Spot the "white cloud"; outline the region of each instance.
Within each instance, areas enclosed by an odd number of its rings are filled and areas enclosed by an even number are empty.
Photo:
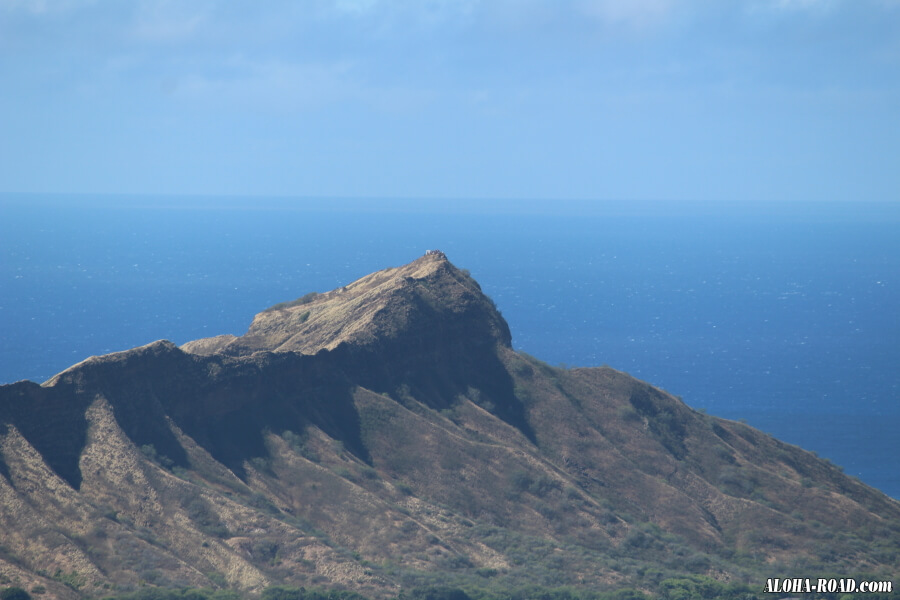
[[[676,6],[674,0],[583,0],[580,4],[584,13],[611,24],[622,24],[640,28],[657,25],[666,19]]]
[[[757,7],[785,11],[828,11],[834,9],[840,2],[840,0],[767,0],[764,2],[759,2],[755,3]]]
[[[334,7],[338,12],[344,13],[356,16],[368,13],[375,8],[378,1],[376,0],[335,0]]]
[[[204,2],[180,2],[176,0],[143,0],[138,6],[135,15],[134,33],[140,38],[153,41],[167,41],[183,39],[191,36],[206,19],[209,11],[209,6]]]
[[[388,0],[327,0],[324,4],[326,12],[347,17],[384,19],[421,25],[432,25],[467,17],[480,7],[488,6],[483,0],[431,0],[422,2],[418,1]],[[520,4],[519,8],[525,7]]]
[[[178,97],[196,102],[200,105],[215,105],[289,112],[322,106],[354,96],[357,91],[350,75],[353,67],[352,63],[343,61],[301,64],[278,61],[253,62],[241,56],[224,61],[217,69],[219,75],[215,76],[208,72],[188,74],[179,78],[172,86],[172,92]]]
[[[385,16],[397,20],[431,24],[479,15],[483,17],[498,17],[504,22],[529,23],[535,18],[545,18],[563,14],[585,15],[606,22],[619,25],[625,24],[640,28],[657,23],[665,18],[676,4],[686,0],[429,0],[425,1],[401,0],[326,0],[325,4],[333,13],[355,17],[368,17]]]
[[[22,12],[42,16],[65,13],[70,12],[96,4],[96,0],[0,0],[0,9],[9,13]]]

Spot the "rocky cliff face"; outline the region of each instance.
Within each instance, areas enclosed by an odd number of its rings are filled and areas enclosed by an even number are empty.
[[[99,595],[144,585],[227,586],[252,593],[273,584],[345,586],[375,596],[390,596],[409,584],[483,579],[502,585],[651,586],[666,574],[689,571],[723,579],[754,581],[774,568],[895,573],[900,560],[900,505],[808,453],[740,424],[700,414],[666,393],[609,368],[561,370],[513,350],[508,326],[475,281],[438,253],[404,266],[377,272],[339,289],[275,307],[256,315],[246,335],[201,339],[179,348],[166,341],[81,362],[41,385],[25,381],[0,387],[0,585],[45,586],[49,598]]]

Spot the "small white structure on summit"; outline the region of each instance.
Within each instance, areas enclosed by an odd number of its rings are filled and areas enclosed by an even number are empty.
[[[439,258],[445,258],[446,260],[446,256],[442,251],[435,249],[433,250],[431,249],[425,251],[425,256],[435,256]]]

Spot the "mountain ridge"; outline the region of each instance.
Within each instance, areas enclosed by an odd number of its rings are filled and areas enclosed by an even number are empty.
[[[288,351],[312,354],[324,349],[331,350],[342,343],[358,346],[370,344],[381,338],[392,337],[411,324],[406,322],[415,303],[424,303],[444,309],[435,312],[439,314],[446,312],[463,313],[489,300],[482,292],[479,284],[466,273],[455,268],[441,251],[432,252],[404,266],[380,270],[330,292],[309,294],[293,302],[277,305],[255,315],[247,333],[241,337],[221,336],[188,342],[181,347],[187,351],[199,353],[249,354],[257,350]],[[508,326],[495,310],[484,313],[486,330],[507,347],[512,343]]]
[[[217,585],[255,593],[270,585],[337,585],[383,598],[415,583],[489,580],[497,585],[655,586],[664,573],[689,572],[725,581],[755,581],[771,563],[791,568],[891,572],[900,557],[900,503],[848,477],[828,462],[741,424],[698,413],[668,393],[611,368],[556,369],[513,349],[508,325],[477,283],[436,251],[403,266],[373,273],[346,286],[258,313],[244,336],[208,338],[178,346],[166,341],[82,361],[41,384],[21,382],[0,387],[0,577],[28,586],[43,586],[50,597],[67,598],[146,586]]]

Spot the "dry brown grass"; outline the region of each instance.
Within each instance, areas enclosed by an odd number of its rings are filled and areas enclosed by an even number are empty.
[[[393,597],[401,587],[423,582],[575,585],[585,589],[624,584],[649,586],[666,575],[687,571],[728,579],[755,577],[776,565],[886,573],[900,566],[900,505],[808,453],[742,425],[697,413],[675,397],[610,368],[562,370],[512,350],[505,322],[475,282],[441,256],[427,256],[402,267],[383,270],[299,304],[260,313],[243,337],[222,336],[185,344],[187,355],[166,341],[82,362],[40,386],[24,384],[0,387],[0,575],[19,586],[46,586],[46,597],[67,599],[148,585],[230,587],[254,594],[271,584],[344,586],[377,597]],[[77,435],[54,435],[69,422]],[[75,456],[61,455],[78,443]]]

